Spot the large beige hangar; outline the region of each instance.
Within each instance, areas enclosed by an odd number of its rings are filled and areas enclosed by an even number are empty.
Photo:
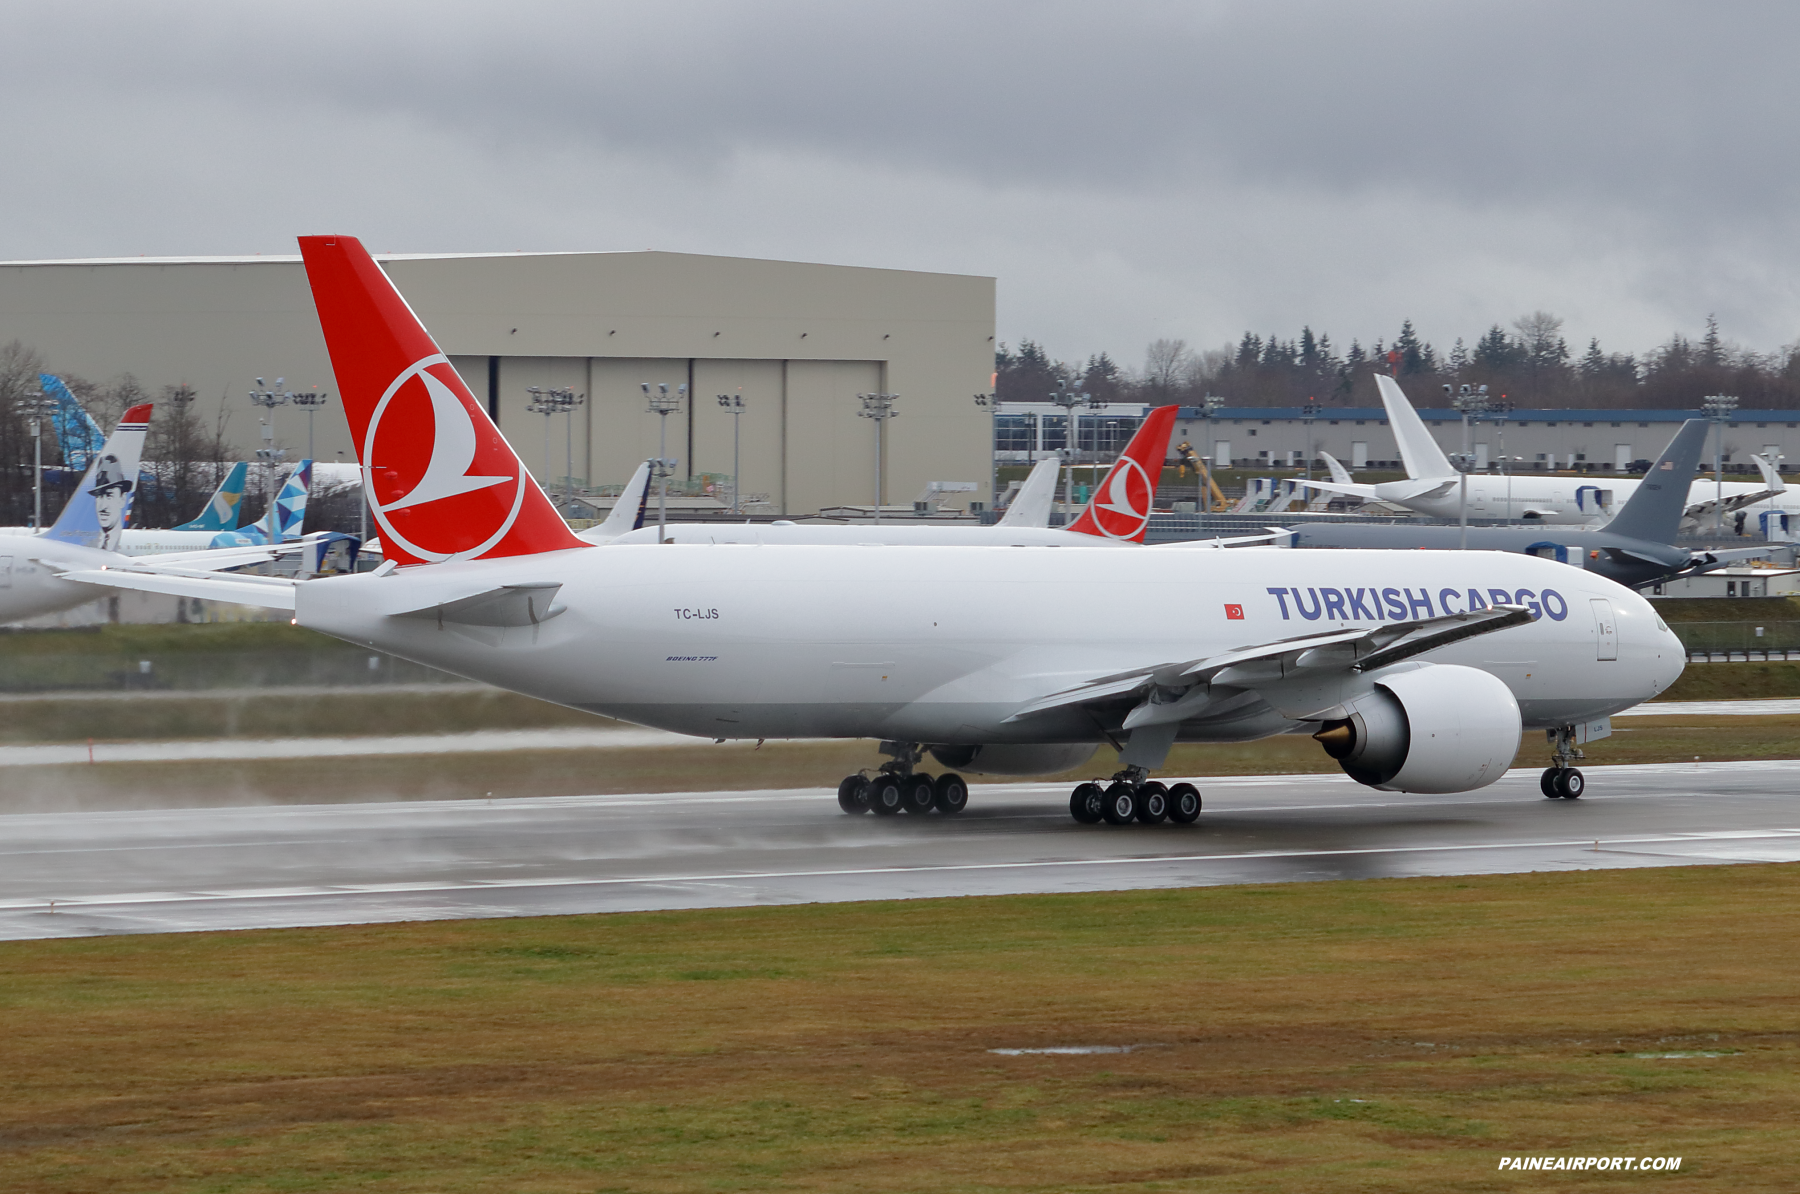
[[[885,432],[884,501],[907,504],[932,481],[976,481],[975,499],[988,499],[990,415],[971,400],[989,387],[994,347],[993,278],[657,252],[380,256],[391,276],[534,471],[546,468],[558,488],[571,457],[575,487],[621,484],[641,460],[657,455],[659,416],[646,412],[641,383],[688,384],[691,400],[668,421],[668,451],[683,476],[732,472],[733,421],[717,395],[742,393],[742,490],[767,497],[760,511],[796,515],[873,500],[875,427],[859,415],[859,392],[899,394]],[[288,388],[331,390],[333,402],[316,416],[316,455],[325,462],[354,460],[298,256],[17,262],[0,264],[0,341],[17,339],[41,353],[48,369],[101,382],[128,371],[154,393],[166,384],[190,384],[203,402],[225,404],[228,437],[246,454],[260,445],[259,422],[269,417],[247,400],[256,378],[286,378]],[[571,418],[527,411],[532,387],[569,387],[589,399]],[[307,450],[307,415],[291,406],[274,410],[275,441],[293,460]]]

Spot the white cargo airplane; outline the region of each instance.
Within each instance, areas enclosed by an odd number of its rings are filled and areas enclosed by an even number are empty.
[[[994,526],[918,523],[899,520],[874,524],[804,524],[784,520],[771,523],[671,523],[664,529],[650,524],[609,540],[621,545],[663,542],[681,544],[980,546],[1141,545],[1150,522],[1155,493],[1178,406],[1153,408],[1099,485],[1081,515],[1066,529],[1046,526],[1056,480],[1057,460],[1040,461],[1006,513]]]
[[[1539,521],[1550,524],[1601,525],[1628,500],[1642,479],[1608,475],[1601,484],[1589,479],[1529,473],[1496,474],[1471,472],[1467,481],[1467,513],[1471,518]],[[1393,378],[1379,373],[1375,378],[1408,476],[1406,480],[1356,485],[1334,468],[1332,481],[1300,481],[1311,488],[1394,504],[1437,518],[1457,519],[1461,508],[1461,477]],[[1768,463],[1756,458],[1763,475],[1762,483],[1727,482],[1722,488],[1726,514],[1767,502],[1767,509],[1800,513],[1800,505],[1784,495],[1786,487]],[[1716,482],[1697,477],[1690,489],[1687,522],[1700,525],[1713,517],[1721,490]]]
[[[298,625],[573,708],[715,740],[800,737],[879,738],[891,762],[839,785],[845,812],[960,812],[969,794],[959,772],[1050,775],[1081,766],[1103,742],[1119,745],[1122,765],[1109,784],[1081,783],[1070,797],[1079,821],[1195,820],[1199,791],[1148,780],[1175,742],[1239,742],[1287,732],[1311,732],[1355,780],[1387,790],[1437,794],[1485,787],[1507,771],[1525,727],[1552,731],[1555,765],[1542,776],[1546,796],[1579,797],[1578,742],[1606,732],[1605,717],[1662,692],[1683,669],[1683,647],[1642,597],[1608,580],[1547,561],[1496,552],[1297,552],[1268,547],[1206,552],[1091,548],[588,544],[572,534],[441,351],[361,244],[346,236],[306,236],[299,243],[388,559],[377,572],[300,581],[96,570],[81,580],[290,608]],[[928,752],[947,770],[934,778],[918,770]]]
[[[194,551],[160,556],[153,562],[126,555],[119,550],[153,404],[142,404],[127,411],[101,451],[93,455],[81,483],[52,526],[41,534],[0,538],[0,623],[8,623],[68,609],[109,594],[113,588],[80,583],[69,576],[125,566],[188,575],[206,575],[215,570],[266,562],[286,550],[280,547],[245,547]],[[288,546],[298,551],[309,545],[296,544]]]

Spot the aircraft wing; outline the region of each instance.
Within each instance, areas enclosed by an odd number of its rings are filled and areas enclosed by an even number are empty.
[[[1782,490],[1766,488],[1753,492],[1726,496],[1721,503],[1717,498],[1689,504],[1685,509],[1682,516],[1684,528],[1702,525],[1709,520],[1745,509],[1773,498],[1786,490],[1784,485]]]
[[[1015,723],[1041,713],[1135,697],[1138,703],[1123,719],[1123,730],[1184,720],[1210,704],[1212,685],[1255,690],[1295,679],[1362,673],[1397,663],[1462,640],[1530,622],[1532,613],[1523,606],[1504,605],[1466,613],[1302,636],[1194,660],[1159,663],[1100,677],[1027,703],[1005,720]]]

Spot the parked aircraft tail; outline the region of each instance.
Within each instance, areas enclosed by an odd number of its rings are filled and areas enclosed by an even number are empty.
[[[1455,476],[1457,472],[1395,380],[1386,374],[1376,374],[1375,379],[1408,476],[1414,479],[1429,479]]]
[[[1153,409],[1099,486],[1082,515],[1069,530],[1110,539],[1142,542],[1150,520],[1156,488],[1164,464],[1178,408],[1172,405]]]
[[[1049,524],[1049,516],[1053,508],[1060,465],[1060,461],[1053,457],[1041,461],[1033,468],[1007,508],[998,525],[1010,527],[1046,528]]]
[[[238,531],[220,532],[211,545],[216,548],[263,545],[298,542],[302,538],[312,472],[313,460],[303,460],[290,472],[277,496],[256,524]]]
[[[348,236],[306,236],[299,243],[385,557],[402,565],[525,555],[590,545],[576,538],[394,286],[359,241]]]
[[[196,519],[170,529],[181,531],[230,531],[238,528],[241,512],[242,498],[247,478],[247,464],[238,461],[232,467]]]
[[[153,404],[141,404],[127,410],[99,453],[94,455],[77,489],[46,534],[51,539],[115,551],[128,518],[131,501],[138,482],[142,449]]]
[[[39,379],[41,392],[58,403],[51,420],[63,455],[63,464],[70,469],[85,469],[94,454],[100,450],[106,438],[100,427],[86,412],[59,376],[40,372]]]
[[[1621,536],[1659,543],[1673,544],[1688,503],[1690,488],[1703,450],[1708,428],[1707,419],[1691,419],[1684,422],[1622,508],[1606,525],[1607,531]]]
[[[647,461],[640,464],[626,484],[606,519],[598,526],[577,533],[577,537],[589,543],[600,544],[608,543],[622,535],[644,526],[651,472],[651,462]]]

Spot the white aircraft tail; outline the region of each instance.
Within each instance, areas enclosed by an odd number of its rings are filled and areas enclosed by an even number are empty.
[[[623,489],[606,519],[598,526],[577,533],[577,537],[589,543],[604,544],[643,526],[651,471],[651,462],[646,461],[639,465]]]
[[[1386,374],[1376,374],[1375,379],[1408,476],[1414,479],[1427,479],[1456,476],[1456,471],[1394,379]]]
[[[1016,528],[1047,528],[1054,501],[1060,466],[1059,459],[1052,457],[1039,462],[1025,480],[1000,520],[998,525]]]

